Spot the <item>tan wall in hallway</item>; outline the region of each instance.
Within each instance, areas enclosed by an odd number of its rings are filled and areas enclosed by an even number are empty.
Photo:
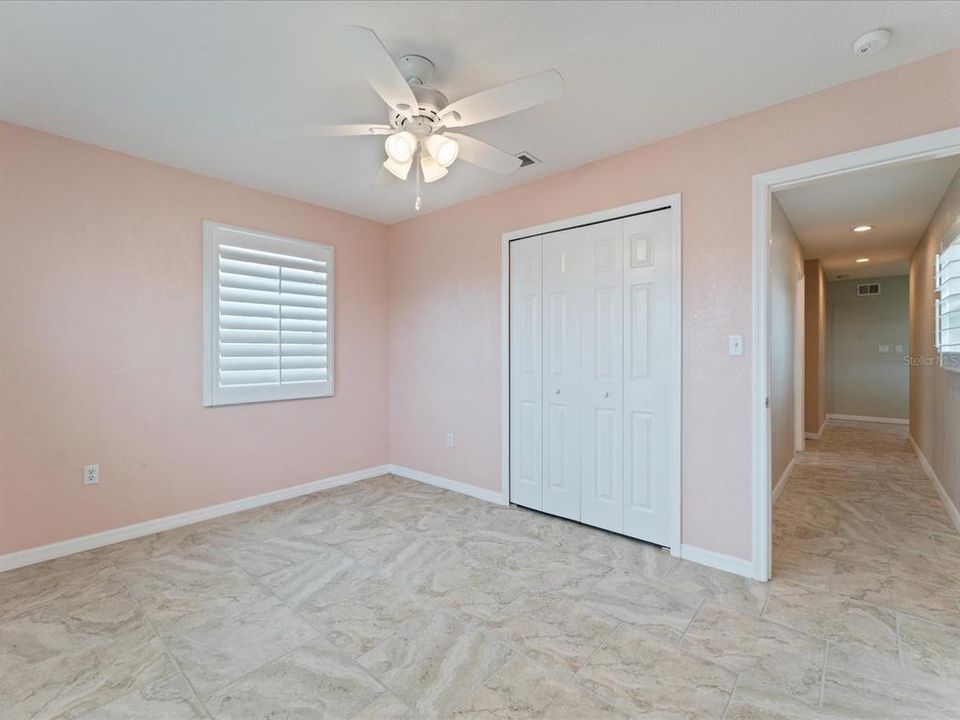
[[[777,198],[773,196],[771,206],[771,275],[770,279],[771,309],[770,327],[771,417],[771,483],[775,486],[794,457],[796,443],[795,376],[797,283],[804,264],[801,246]]]
[[[825,422],[827,413],[827,326],[826,279],[819,259],[812,259],[804,262],[805,280],[805,345],[804,349],[805,375],[805,432],[817,433]]]
[[[912,363],[910,373],[910,432],[956,507],[960,506],[960,373],[942,369],[936,361],[934,338],[934,264],[936,255],[960,230],[960,172],[953,179],[911,258],[910,275],[910,311]]]

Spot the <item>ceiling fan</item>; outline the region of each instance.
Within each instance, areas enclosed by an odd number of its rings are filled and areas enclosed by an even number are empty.
[[[489,170],[504,174],[512,173],[522,165],[520,159],[494,146],[467,135],[448,130],[484,122],[536,106],[561,96],[564,89],[564,80],[556,70],[548,70],[483,91],[450,103],[441,92],[429,86],[435,65],[427,58],[417,55],[403,55],[396,65],[373,29],[356,26],[341,27],[340,38],[344,51],[350,55],[373,88],[390,108],[387,124],[312,125],[275,128],[267,131],[270,136],[280,138],[308,138],[376,135],[385,137],[386,158],[375,183],[380,187],[406,178],[414,167],[417,185],[415,209],[421,210],[421,183],[431,183],[445,176],[449,168],[458,158]]]

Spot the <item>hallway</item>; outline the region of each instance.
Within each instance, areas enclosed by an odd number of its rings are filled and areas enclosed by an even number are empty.
[[[820,440],[808,442],[774,508],[773,590],[762,617],[828,640],[824,698],[834,675],[862,677],[863,700],[874,697],[878,718],[891,709],[883,695],[896,697],[912,709],[910,717],[960,717],[960,537],[910,446],[906,426],[831,421]]]

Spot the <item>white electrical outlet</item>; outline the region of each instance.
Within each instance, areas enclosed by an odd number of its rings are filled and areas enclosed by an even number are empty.
[[[445,444],[448,448],[454,446],[454,433],[447,433],[445,437]]]
[[[89,485],[98,484],[100,480],[99,479],[100,468],[98,464],[84,466],[83,473],[83,485]]]

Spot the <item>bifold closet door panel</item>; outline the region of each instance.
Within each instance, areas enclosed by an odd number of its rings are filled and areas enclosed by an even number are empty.
[[[581,403],[582,407],[581,522],[616,532],[623,532],[623,281],[622,219],[577,229],[579,244],[583,249],[583,298],[581,302],[582,344]]]
[[[624,478],[625,484],[624,533],[659,545],[671,545],[672,513],[671,479],[675,461],[675,406],[673,393],[677,392],[674,369],[681,359],[676,357],[673,324],[674,294],[680,290],[674,286],[674,263],[669,210],[624,218],[624,239],[623,332],[625,353],[624,392]]]
[[[569,519],[580,520],[580,473],[581,415],[580,400],[581,356],[580,314],[583,255],[584,248],[578,231],[563,231],[543,236],[543,455],[543,511]]]
[[[510,502],[539,510],[542,509],[542,391],[543,387],[542,366],[542,239],[538,236],[510,242],[510,488]]]

